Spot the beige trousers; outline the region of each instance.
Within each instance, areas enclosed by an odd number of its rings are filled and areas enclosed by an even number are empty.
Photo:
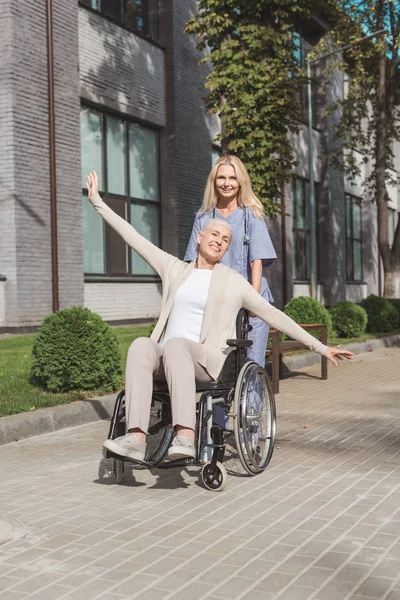
[[[138,428],[147,434],[149,424],[151,403],[153,387],[153,377],[158,380],[166,380],[170,394],[173,424],[188,428],[195,429],[196,387],[196,380],[201,382],[212,381],[212,377],[200,363],[207,349],[202,344],[181,338],[172,338],[162,347],[149,338],[137,338],[131,345],[128,352],[125,377],[126,405],[126,429]]]

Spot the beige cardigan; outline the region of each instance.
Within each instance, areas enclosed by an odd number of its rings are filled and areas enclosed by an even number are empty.
[[[312,350],[322,355],[326,349],[324,345],[309,334],[291,319],[260,296],[247,280],[240,273],[218,262],[213,270],[202,326],[200,341],[204,346],[204,356],[201,363],[215,380],[218,377],[226,356],[231,350],[226,343],[228,339],[236,337],[235,324],[239,309],[244,308],[258,316],[268,324],[303,343]],[[163,286],[163,290],[159,320],[151,336],[157,342],[161,339],[178,289],[189,276],[195,265],[195,261],[188,263],[184,262],[160,249],[142,236],[125,220],[114,213],[103,201],[99,195],[95,194],[89,199],[96,210],[112,228],[119,233],[126,243],[140,255],[160,276]]]

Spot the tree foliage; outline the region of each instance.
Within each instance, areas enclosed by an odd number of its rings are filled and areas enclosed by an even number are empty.
[[[304,18],[312,14],[320,3],[315,0],[200,0],[198,14],[190,20],[185,30],[198,38],[198,49],[208,51],[202,61],[212,66],[206,81],[208,95],[206,100],[209,111],[220,116],[222,127],[220,139],[223,151],[236,154],[242,159],[248,169],[255,192],[262,202],[268,214],[276,214],[279,210],[279,194],[283,184],[288,178],[295,164],[290,138],[290,134],[299,130],[302,113],[299,97],[299,91],[306,81],[305,72],[296,55],[296,40],[294,35],[299,18]]]
[[[389,296],[400,295],[400,225],[397,226],[393,246],[389,248],[388,221],[388,187],[397,184],[397,175],[393,170],[393,144],[400,141],[400,0],[328,0],[335,15],[335,24],[329,36],[330,41],[340,47],[352,44],[344,53],[341,61],[333,66],[340,67],[348,76],[348,90],[343,99],[329,108],[330,112],[339,110],[340,118],[333,132],[336,145],[331,154],[332,163],[353,179],[360,175],[362,169],[366,168],[365,184],[370,195],[377,203],[379,247],[385,272],[385,294]],[[366,35],[384,29],[386,34],[358,43]],[[322,52],[327,49],[327,43],[324,39],[318,49]]]

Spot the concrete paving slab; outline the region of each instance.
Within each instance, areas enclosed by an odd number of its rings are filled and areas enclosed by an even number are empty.
[[[3,533],[0,549],[0,587],[2,600],[22,598],[106,600],[152,598],[189,600],[229,598],[275,600],[353,600],[363,598],[400,599],[400,348],[386,348],[356,356],[354,363],[343,363],[336,369],[331,366],[328,381],[318,380],[318,364],[296,377],[282,381],[278,402],[278,438],[273,459],[265,474],[252,478],[244,477],[228,462],[229,482],[223,493],[213,494],[200,487],[197,468],[162,470],[129,469],[124,486],[114,484],[111,461],[103,459],[101,444],[107,434],[108,424],[104,420],[0,446],[0,512],[3,523],[19,523],[19,540]]]

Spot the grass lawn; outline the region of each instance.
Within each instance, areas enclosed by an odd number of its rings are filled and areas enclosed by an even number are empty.
[[[35,334],[21,335],[0,339],[0,417],[17,413],[29,411],[44,407],[67,403],[103,394],[101,389],[90,392],[84,392],[76,391],[63,394],[55,394],[44,392],[29,382],[30,370],[30,360]],[[122,364],[124,369],[128,349],[133,340],[141,336],[148,336],[150,327],[119,327],[115,328],[120,343]],[[339,345],[381,337],[389,334],[385,333],[366,334],[359,337],[346,339],[338,338],[333,338],[329,340],[330,345]],[[400,333],[399,329],[392,333]]]
[[[0,339],[0,417],[54,405],[69,403],[76,400],[80,400],[102,394],[102,389],[90,392],[77,391],[61,394],[46,393],[29,382],[30,372],[30,360],[35,334],[21,335]],[[133,340],[138,337],[148,335],[150,327],[133,327],[115,328],[119,341],[121,352],[121,360],[124,368],[128,349]]]

